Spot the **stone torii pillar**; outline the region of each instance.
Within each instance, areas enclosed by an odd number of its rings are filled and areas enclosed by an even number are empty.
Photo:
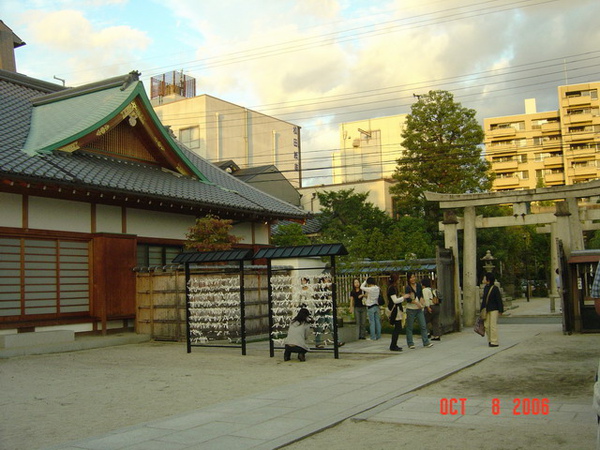
[[[476,215],[474,206],[466,206],[464,209],[464,233],[463,256],[463,305],[464,315],[463,313],[464,324],[466,327],[474,325],[477,308],[479,292],[477,280],[477,247],[476,224]]]
[[[462,310],[460,278],[459,257],[458,234],[458,223],[459,223],[454,210],[446,210],[444,213],[443,227],[444,235],[444,247],[452,250],[454,263],[453,286],[454,297],[452,300],[454,303],[454,323],[455,329],[459,331],[462,330]]]

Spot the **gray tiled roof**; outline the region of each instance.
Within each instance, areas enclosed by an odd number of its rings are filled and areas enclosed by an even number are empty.
[[[314,216],[307,218],[301,226],[303,234],[308,235],[319,233],[322,229],[322,225],[319,213]],[[274,236],[279,234],[279,230],[282,225],[292,224],[297,222],[285,220],[281,220],[271,226],[271,232]]]
[[[335,243],[333,244],[325,244],[269,248],[262,248],[257,251],[254,256],[255,259],[260,259],[264,258],[269,259],[279,259],[301,257],[343,256],[349,253],[342,243]]]
[[[203,181],[162,170],[154,165],[128,161],[80,151],[68,154],[61,152],[37,153],[49,147],[45,143],[65,142],[68,138],[64,132],[64,127],[52,134],[37,131],[30,135],[33,102],[44,96],[70,98],[63,105],[70,105],[77,111],[83,110],[71,105],[85,102],[84,97],[97,99],[100,95],[108,105],[115,106],[120,102],[106,98],[108,93],[99,94],[93,90],[81,89],[75,102],[69,90],[62,91],[62,87],[41,82],[16,74],[0,70],[0,175],[35,182],[52,183],[110,193],[129,193],[163,201],[194,205],[204,208],[214,208],[216,214],[220,210],[233,211],[278,219],[303,218],[307,215],[305,211],[269,195],[239,180],[198,156],[174,139],[174,152],[195,167],[195,172],[199,172],[207,179]],[[61,113],[56,105],[35,117],[37,130],[48,130],[47,117]],[[101,117],[96,116],[81,120],[80,127],[71,128],[70,132],[75,133],[101,121]],[[102,108],[103,115],[110,114],[111,107]],[[24,153],[26,142],[31,154]],[[60,122],[65,118],[55,118]],[[69,111],[62,111],[68,115]]]

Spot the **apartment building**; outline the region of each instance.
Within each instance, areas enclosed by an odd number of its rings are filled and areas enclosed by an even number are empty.
[[[301,207],[308,211],[318,212],[322,209],[316,193],[321,192],[334,192],[353,189],[355,193],[368,193],[367,201],[393,216],[393,201],[390,192],[390,187],[396,182],[391,178],[397,166],[397,160],[402,156],[403,150],[401,143],[403,139],[401,135],[404,127],[407,114],[389,116],[342,123],[340,127],[340,148],[332,154],[332,176],[333,180],[332,184],[304,187],[298,191],[302,194],[301,201]]]
[[[497,178],[492,186],[494,191],[528,189],[543,186],[569,185],[599,178],[600,168],[600,101],[598,97],[600,82],[558,86],[558,101],[559,107],[558,111],[537,112],[534,98],[525,100],[525,114],[507,116],[484,119],[486,158],[490,161]]]
[[[347,122],[340,125],[340,149],[333,154],[333,183],[338,184],[369,180],[376,180],[391,177],[395,170],[398,160],[402,155],[403,150],[401,144],[403,139],[401,135],[404,128],[407,114],[397,115]]]
[[[274,165],[296,189],[301,187],[301,162],[300,127],[293,124],[208,95],[195,95],[195,80],[191,77],[176,72],[152,77],[151,102],[160,120],[171,128],[178,140],[200,156],[214,163],[232,159],[241,169]]]

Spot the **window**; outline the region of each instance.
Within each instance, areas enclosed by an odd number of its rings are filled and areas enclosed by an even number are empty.
[[[196,127],[183,128],[179,130],[179,139],[183,144],[192,149],[200,147],[200,130],[198,126],[194,126]]]
[[[89,242],[48,239],[16,238],[0,238],[0,317],[17,316],[46,315],[59,316],[63,314],[84,313],[89,312]]]
[[[172,263],[172,260],[183,250],[181,246],[168,246],[144,244],[139,244],[137,247],[137,264],[142,267],[157,266],[164,266]]]
[[[589,96],[591,100],[595,100],[599,98],[598,97],[597,89],[592,89],[590,90],[573,91],[567,92],[565,94],[567,98],[574,98],[578,97]]]
[[[522,121],[518,122],[509,122],[505,123],[491,124],[490,129],[492,130],[496,130],[512,128],[518,131],[521,131],[525,129],[525,123]]]

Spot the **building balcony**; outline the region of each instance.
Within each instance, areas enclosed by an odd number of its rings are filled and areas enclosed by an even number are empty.
[[[596,165],[587,165],[585,166],[578,166],[572,167],[569,171],[569,175],[573,177],[595,177],[598,171]]]
[[[562,166],[563,164],[563,157],[561,156],[552,156],[554,157],[545,158],[543,161],[545,169],[546,168],[551,167]]]
[[[585,123],[590,122],[594,119],[591,113],[584,113],[582,114],[567,114],[563,116],[563,121],[565,125],[567,125],[579,123]]]
[[[549,149],[560,148],[562,144],[561,140],[559,139],[554,139],[550,140],[544,140],[541,146],[545,149]]]
[[[571,142],[590,141],[594,139],[595,135],[596,134],[592,131],[578,131],[576,132],[568,133],[564,135],[564,139],[566,143]]]
[[[548,174],[544,176],[544,180],[547,185],[555,185],[559,184],[560,185],[564,184],[565,180],[565,178],[564,173],[557,173],[553,174]]]
[[[552,122],[550,123],[545,123],[541,125],[541,129],[542,133],[545,133],[556,132],[560,130],[560,122]]]
[[[590,105],[591,103],[591,97],[587,95],[581,95],[583,96],[570,97],[563,99],[563,105],[571,107],[572,106],[577,106]]]
[[[508,153],[512,153],[516,155],[517,150],[517,146],[513,143],[505,145],[491,145],[491,143],[486,143],[486,151],[488,155],[497,155],[501,154],[503,155]]]
[[[520,183],[521,180],[517,177],[513,176],[514,177],[510,177],[496,178],[493,183],[493,187],[497,189],[515,188],[519,187]]]
[[[493,138],[504,137],[515,136],[516,134],[516,129],[512,127],[508,127],[506,128],[498,128],[491,130],[487,132],[488,135]]]
[[[501,171],[505,171],[516,170],[518,167],[518,161],[516,160],[512,160],[510,161],[493,162],[492,165],[492,170],[497,172]]]
[[[575,159],[579,160],[584,159],[590,159],[590,157],[595,155],[596,152],[594,148],[577,148],[579,149],[570,150],[567,154],[571,159]]]

